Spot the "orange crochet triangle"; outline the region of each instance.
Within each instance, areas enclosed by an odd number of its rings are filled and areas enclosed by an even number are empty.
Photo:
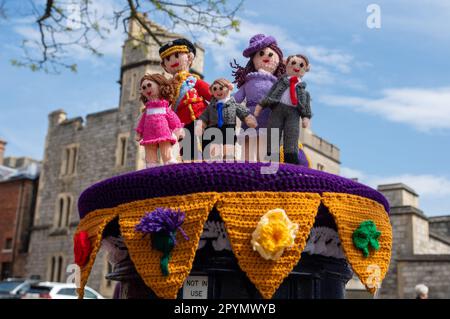
[[[123,236],[131,258],[137,271],[146,284],[158,297],[168,299],[175,299],[186,278],[190,273],[203,226],[217,198],[217,194],[211,193],[197,194],[151,199],[127,204],[123,206],[119,221],[122,235]],[[161,273],[160,264],[160,260],[162,253],[156,250],[152,249],[150,236],[145,236],[141,233],[135,232],[135,227],[140,221],[146,212],[150,212],[158,207],[170,208],[175,210],[179,209],[186,214],[185,220],[182,226],[181,226],[190,239],[186,241],[179,231],[176,234],[177,244],[171,254],[171,258],[169,262],[169,275],[165,276]]]
[[[112,209],[103,209],[99,210],[89,213],[88,217],[81,220],[77,228],[76,233],[80,231],[87,231],[89,235],[90,243],[91,241],[92,250],[88,260],[87,264],[80,269],[80,287],[77,288],[78,298],[83,300],[84,294],[84,288],[87,283],[90,273],[95,262],[96,257],[101,245],[103,231],[107,225],[109,223],[115,218],[116,218],[119,212],[114,208]]]
[[[366,198],[354,195],[337,193],[325,193],[322,195],[324,204],[335,219],[342,246],[346,256],[354,271],[365,286],[368,291],[374,294],[379,287],[387,272],[390,263],[392,243],[392,229],[388,215],[383,206],[377,202]],[[367,258],[363,256],[362,252],[355,247],[353,243],[353,233],[359,226],[362,222],[367,220],[373,220],[381,234],[379,238],[379,250],[371,250]]]
[[[319,194],[307,193],[256,192],[243,192],[239,193],[225,193],[221,195],[217,208],[225,224],[232,248],[240,267],[265,299],[270,299],[284,280],[299,261],[315,219],[321,199]],[[262,216],[270,210],[276,208],[284,209],[289,218],[293,223],[297,223],[299,227],[294,246],[285,250],[282,256],[277,261],[266,260],[260,256],[258,252],[254,251],[251,244],[252,234]]]

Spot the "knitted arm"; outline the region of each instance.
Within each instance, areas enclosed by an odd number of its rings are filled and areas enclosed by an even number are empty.
[[[246,96],[245,91],[245,86],[244,84],[233,96],[234,98],[237,103],[242,103],[244,100]]]
[[[272,97],[276,88],[277,87],[280,80],[278,80],[270,89],[266,95],[263,99],[259,104],[264,108],[269,107],[272,105],[277,103],[277,101]]]
[[[198,119],[200,120],[207,125],[209,125],[210,121],[210,114],[211,102],[206,108],[203,113],[202,113]]]
[[[312,116],[310,101],[311,101],[310,94],[309,92],[303,89],[302,88],[302,93],[299,101],[300,103],[300,114],[302,118],[309,118],[309,120]]]
[[[236,111],[236,116],[243,122],[245,122],[245,118],[249,115],[251,114],[250,110],[246,107],[240,104],[235,103]]]
[[[175,130],[183,127],[183,125],[180,120],[178,116],[176,114],[171,108],[172,107],[167,107],[167,111],[166,116],[170,130],[174,131]]]
[[[135,131],[141,135],[143,134],[144,130],[145,117],[146,115],[145,110],[142,114],[137,127]]]
[[[195,88],[200,96],[202,96],[205,100],[209,102],[211,99],[211,94],[209,90],[209,84],[206,82],[200,79],[197,79],[195,86]]]

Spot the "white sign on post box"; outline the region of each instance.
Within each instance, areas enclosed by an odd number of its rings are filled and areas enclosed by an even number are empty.
[[[186,280],[183,285],[183,299],[207,299],[208,295],[208,276],[189,276]]]

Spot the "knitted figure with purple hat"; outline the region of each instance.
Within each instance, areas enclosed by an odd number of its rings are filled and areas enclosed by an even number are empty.
[[[244,68],[235,62],[231,65],[234,70],[233,73],[238,90],[234,95],[234,98],[237,103],[241,103],[246,99],[246,105],[249,109],[251,113],[254,113],[256,106],[266,95],[273,85],[285,72],[285,66],[283,63],[283,55],[282,50],[278,47],[276,38],[262,34],[257,34],[250,39],[248,48],[243,51],[243,56],[250,59]],[[266,108],[257,118],[258,128],[267,128],[268,121],[271,110]],[[247,161],[249,156],[248,148],[245,152]],[[242,128],[247,129],[248,127],[244,122]],[[259,151],[264,154],[264,149]]]

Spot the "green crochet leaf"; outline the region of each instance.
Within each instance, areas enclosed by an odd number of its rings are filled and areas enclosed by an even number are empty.
[[[356,248],[362,251],[364,257],[368,257],[370,253],[370,247],[376,250],[380,249],[379,248],[379,242],[378,240],[381,234],[381,232],[377,230],[375,223],[371,220],[368,220],[361,223],[358,228],[354,231],[352,236],[353,242]]]

